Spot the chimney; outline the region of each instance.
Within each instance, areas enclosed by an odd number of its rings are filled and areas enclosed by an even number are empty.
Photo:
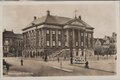
[[[34,16],[34,20],[38,19],[36,18],[38,17]]]
[[[81,16],[79,16],[80,21],[81,20]]]
[[[6,30],[7,29],[4,29],[4,33]]]
[[[50,12],[51,11],[47,10],[47,15],[50,16]]]

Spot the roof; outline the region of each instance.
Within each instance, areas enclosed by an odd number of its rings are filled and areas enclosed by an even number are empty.
[[[6,29],[3,33],[3,37],[10,38],[17,38],[22,39],[23,37],[23,35],[21,34],[17,34],[12,31],[6,31]]]
[[[54,16],[54,15],[46,15],[46,16],[42,16],[41,18],[38,18],[34,20],[30,24],[26,26],[26,28],[22,29],[25,30],[29,28],[34,27],[35,25],[40,25],[40,24],[53,24],[53,25],[59,25],[60,26],[66,25],[68,22],[74,21],[75,19],[72,19],[72,18],[68,18],[68,17]],[[86,23],[86,22],[83,21],[84,21],[78,18],[78,19],[75,20],[77,20],[88,28],[92,28],[92,29],[95,29]],[[34,24],[36,24],[34,25]]]
[[[94,38],[94,40],[95,44],[98,39],[100,41],[102,45],[104,44],[105,40],[101,38]]]
[[[23,35],[21,34],[14,34],[14,37],[19,39],[23,39]]]
[[[12,31],[4,31],[3,34],[4,37],[14,37],[14,32]]]

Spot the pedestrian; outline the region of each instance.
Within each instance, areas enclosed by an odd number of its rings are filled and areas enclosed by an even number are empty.
[[[59,63],[59,56],[57,59]]]
[[[6,72],[7,75],[9,71],[9,65],[10,64],[6,63],[6,70],[7,74]]]
[[[117,60],[117,56],[115,56],[115,60]]]
[[[89,68],[89,63],[90,62],[86,61],[85,66],[85,68]]]
[[[23,60],[21,58],[21,66],[23,66]]]
[[[4,58],[3,61],[3,66],[6,65],[6,62]]]

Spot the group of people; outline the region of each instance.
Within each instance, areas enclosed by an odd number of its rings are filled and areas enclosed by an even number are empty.
[[[3,59],[3,69],[6,69],[6,75],[8,73],[10,65],[4,60],[6,59]]]
[[[10,68],[10,64],[5,61],[5,59],[3,59],[3,69],[7,71],[3,74],[8,74]],[[23,66],[23,60],[22,59],[20,60],[21,66]]]

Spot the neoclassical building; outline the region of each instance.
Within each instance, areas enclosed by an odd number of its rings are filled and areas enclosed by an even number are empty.
[[[60,55],[68,57],[70,56],[70,51],[72,48],[73,52],[73,56],[85,56],[83,55],[88,54],[92,55],[94,51],[93,50],[93,32],[94,28],[89,25],[81,19],[81,16],[73,18],[74,19],[66,17],[56,16],[50,14],[50,11],[47,11],[47,15],[44,16],[40,18],[34,17],[34,19],[28,26],[23,29],[23,38],[24,46],[23,55],[26,57],[40,57],[46,55],[51,57],[55,57],[56,55]]]

